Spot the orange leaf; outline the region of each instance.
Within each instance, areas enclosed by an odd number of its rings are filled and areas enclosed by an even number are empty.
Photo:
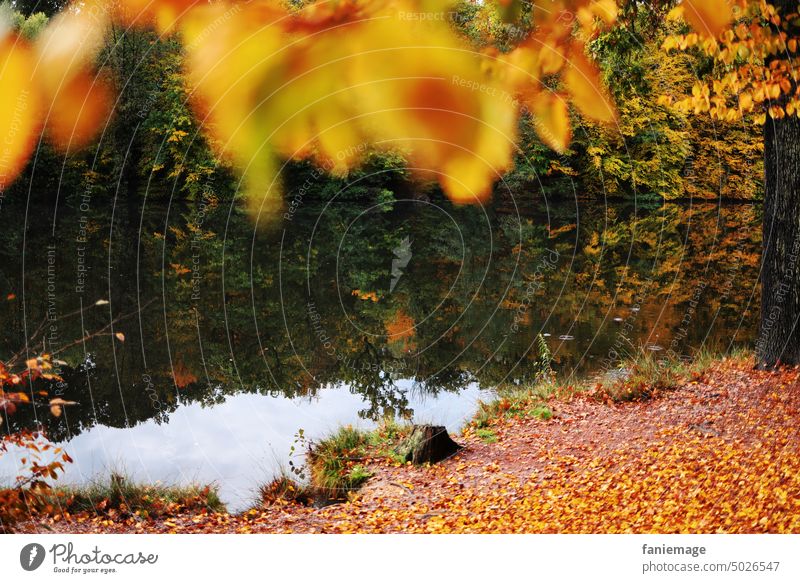
[[[57,397],[52,399],[49,402],[50,405],[73,405],[78,404],[74,401],[68,401],[61,398]]]
[[[571,130],[568,106],[564,98],[555,94],[548,93],[536,95],[531,101],[529,106],[535,117],[535,129],[540,138],[550,147],[559,152],[563,152],[568,147],[571,137]]]
[[[22,41],[11,35],[4,36],[0,31],[0,109],[0,143],[5,154],[0,159],[0,192],[15,178],[26,162],[34,147],[39,127],[40,96],[31,78],[33,63],[29,49]]]
[[[111,93],[102,79],[83,72],[78,75],[55,93],[50,114],[47,120],[49,135],[54,144],[63,150],[70,146],[77,147],[85,145],[101,127],[101,122],[108,116],[110,109]]]
[[[582,50],[582,44],[579,49],[572,52],[570,59],[570,65],[564,76],[564,81],[574,104],[581,112],[588,117],[601,122],[610,123],[616,119],[616,112],[612,100],[603,89],[599,72],[596,66],[587,59]]]
[[[683,14],[685,18],[695,31],[701,34],[712,37],[716,37],[728,27],[733,19],[733,13],[731,7],[726,0],[684,0],[683,5]]]

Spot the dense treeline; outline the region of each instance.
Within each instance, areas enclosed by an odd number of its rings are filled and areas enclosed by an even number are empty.
[[[192,111],[184,82],[182,48],[176,36],[160,37],[153,31],[137,29],[125,30],[112,23],[105,33],[105,43],[97,59],[98,75],[110,81],[117,95],[112,114],[92,146],[76,151],[60,152],[51,147],[45,139],[41,140],[36,155],[12,188],[52,196],[57,193],[68,198],[101,191],[126,197],[167,196],[183,199],[214,198],[230,193],[235,185],[233,176],[199,130],[200,124]],[[48,23],[48,17],[40,11],[27,16],[7,5],[4,9],[22,35],[33,39]]]
[[[610,127],[584,120],[573,111],[573,139],[568,150],[559,155],[537,137],[534,117],[522,116],[520,148],[515,167],[498,186],[498,191],[515,193],[543,191],[548,196],[641,197],[657,199],[712,198],[759,199],[763,144],[758,127],[748,122],[721,124],[704,117],[690,117],[658,104],[660,95],[689,93],[695,77],[713,65],[699,53],[668,54],[660,48],[664,38],[677,25],[664,20],[663,8],[642,6],[624,17],[621,25],[599,35],[588,44],[620,109],[619,125]],[[60,154],[41,140],[36,156],[11,190],[67,198],[100,191],[132,199],[151,197],[196,200],[228,199],[237,191],[237,180],[201,131],[202,123],[192,109],[184,81],[182,48],[176,36],[159,37],[155,32],[110,26],[97,64],[98,74],[110,79],[118,95],[111,118],[92,147]],[[356,175],[320,180],[320,172],[307,163],[288,163],[283,172],[288,198],[328,199],[345,191],[348,199],[365,197],[376,201],[405,189],[416,195],[427,189],[418,180],[410,184],[402,153],[375,153]],[[527,19],[517,19],[514,25],[505,25],[480,5],[465,1],[449,18],[476,46],[495,45],[500,52],[512,47]],[[34,38],[60,6],[55,0],[49,3],[15,2],[3,8],[24,37]]]

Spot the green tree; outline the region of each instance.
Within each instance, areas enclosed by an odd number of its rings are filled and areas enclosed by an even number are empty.
[[[68,0],[9,0],[14,9],[26,16],[29,17],[38,13],[42,13],[49,18],[59,12],[68,4]]]

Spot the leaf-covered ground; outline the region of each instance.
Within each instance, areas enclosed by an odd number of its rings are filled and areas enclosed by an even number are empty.
[[[615,533],[693,533],[697,532],[770,533],[800,532],[800,375],[799,371],[755,372],[749,362],[725,361],[653,401],[608,406],[586,396],[550,404],[557,414],[550,422],[528,418],[499,420],[492,428],[499,440],[490,444],[467,432],[460,440],[468,447],[452,459],[431,467],[394,466],[388,461],[374,461],[372,477],[353,502],[317,509],[285,503],[236,515],[196,512],[154,521],[121,520],[85,515],[30,524],[29,530],[71,532],[382,532]]]

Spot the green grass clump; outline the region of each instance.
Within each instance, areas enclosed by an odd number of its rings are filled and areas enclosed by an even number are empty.
[[[369,457],[385,457],[403,464],[401,457],[394,451],[394,446],[410,433],[410,426],[397,423],[392,417],[385,417],[373,431],[361,431],[350,426],[342,427],[330,436],[315,443],[308,443],[301,437],[301,442],[307,446],[305,469],[291,468],[294,477],[285,472],[259,487],[258,496],[261,505],[269,505],[279,502],[295,502],[305,505],[330,503],[344,500],[367,481],[372,475],[366,464]]]
[[[498,420],[503,418],[526,417],[530,416],[545,420],[552,418],[552,412],[548,416],[545,411],[550,412],[544,403],[552,393],[554,385],[548,380],[528,387],[499,388],[497,398],[489,402],[479,402],[478,410],[472,420],[472,426],[479,429],[488,427]]]
[[[481,428],[476,430],[475,434],[486,443],[494,443],[498,441],[497,436],[494,431],[489,429]]]
[[[396,452],[395,446],[410,434],[412,427],[411,425],[398,423],[393,417],[387,416],[380,421],[378,427],[372,431],[368,433],[368,440],[369,446],[373,449],[376,456],[388,458],[397,464],[405,464],[404,460],[402,456]]]
[[[341,428],[331,436],[313,445],[308,451],[307,458],[311,486],[315,492],[330,499],[343,499],[350,492],[360,487],[372,475],[363,465],[366,455],[366,448],[371,442],[368,434],[348,426]]]
[[[548,407],[544,405],[538,405],[533,408],[530,412],[531,416],[544,421],[549,421],[553,416],[552,410]]]
[[[398,423],[392,416],[387,416],[380,420],[377,428],[367,434],[368,445],[379,448],[379,449],[392,446],[409,434],[411,427],[412,426]]]
[[[614,374],[614,380],[602,384],[600,393],[615,402],[627,402],[648,400],[661,393],[675,389],[679,384],[685,371],[686,365],[679,361],[673,362],[659,359],[651,353],[641,353],[634,358],[627,360]]]
[[[150,485],[138,483],[119,473],[113,473],[107,482],[98,482],[78,487],[70,486],[58,487],[49,491],[46,502],[59,512],[90,512],[101,514],[137,515],[143,517],[162,517],[175,515],[181,512],[203,510],[211,512],[224,512],[226,509],[219,497],[217,488],[212,485],[189,485],[183,486],[154,484]]]
[[[691,378],[700,378],[717,363],[724,359],[741,360],[752,357],[750,352],[742,349],[735,349],[725,356],[709,350],[698,351],[691,359],[684,359],[664,357],[659,353],[642,349],[622,362],[616,370],[606,376],[594,390],[595,395],[615,402],[632,402],[649,400],[669,391],[674,390]]]

